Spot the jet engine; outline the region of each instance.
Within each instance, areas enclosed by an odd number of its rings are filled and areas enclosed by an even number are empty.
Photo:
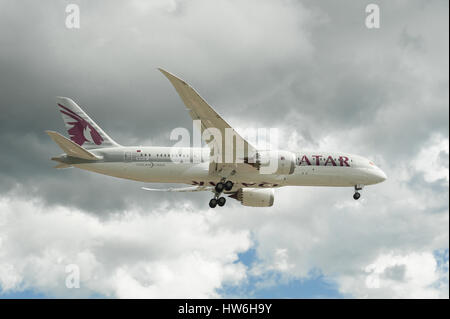
[[[230,196],[231,197],[240,201],[242,205],[246,206],[257,207],[269,207],[273,205],[274,199],[274,189],[270,189],[248,188],[240,188],[237,192]]]

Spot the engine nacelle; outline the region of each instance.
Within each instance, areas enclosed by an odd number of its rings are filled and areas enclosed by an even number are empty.
[[[258,168],[261,174],[289,175],[294,173],[296,163],[296,159],[294,153],[287,151],[279,151],[262,151],[257,153],[254,162],[256,164],[251,164]]]
[[[246,206],[257,207],[269,207],[273,205],[274,199],[274,189],[269,189],[247,188],[241,188],[234,194],[230,197],[234,198],[240,201],[242,205]]]

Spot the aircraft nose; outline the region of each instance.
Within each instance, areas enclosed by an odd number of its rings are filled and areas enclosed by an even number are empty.
[[[376,172],[377,178],[379,183],[384,182],[387,178],[386,174],[380,169],[378,167],[377,174]]]

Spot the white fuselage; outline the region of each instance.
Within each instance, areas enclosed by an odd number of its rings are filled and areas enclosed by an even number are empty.
[[[106,175],[149,183],[180,183],[194,185],[214,185],[220,180],[220,176],[210,174],[210,150],[206,148],[183,148],[161,147],[111,147],[113,148],[92,149],[91,152],[103,158],[101,161],[89,162],[75,162],[71,163],[74,167]],[[263,174],[255,170],[250,170],[246,173],[241,173],[233,178],[234,185],[233,190],[245,187],[259,188],[289,186],[342,186],[369,185],[379,183],[386,179],[384,172],[370,161],[360,156],[342,153],[322,152],[293,152],[296,157],[295,169],[292,174],[283,175],[271,174]]]

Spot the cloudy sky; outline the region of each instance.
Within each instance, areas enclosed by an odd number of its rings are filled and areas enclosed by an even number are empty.
[[[367,1],[236,1],[177,0],[157,1],[0,1],[0,298],[23,297],[86,297],[127,298],[131,297],[214,298],[224,297],[379,298],[448,298],[449,294],[449,33],[448,1],[376,1],[381,11],[381,29],[367,29],[365,23]],[[171,84],[155,68],[163,67],[188,81],[235,127],[277,127],[281,134],[280,147],[299,151],[317,149],[355,153],[371,158],[388,174],[387,182],[365,188],[358,203],[352,199],[353,189],[290,187],[276,190],[273,208],[247,208],[231,200],[224,209],[208,209],[209,194],[153,194],[139,190],[143,184],[72,169],[56,170],[49,158],[61,152],[43,131],[49,129],[67,134],[55,104],[55,96],[69,96],[79,103],[113,139],[124,145],[173,145],[168,136],[174,127],[192,128],[192,122]],[[68,3],[79,4],[81,29],[67,29],[65,8]],[[77,265],[80,270],[80,289],[67,289],[67,265]]]

